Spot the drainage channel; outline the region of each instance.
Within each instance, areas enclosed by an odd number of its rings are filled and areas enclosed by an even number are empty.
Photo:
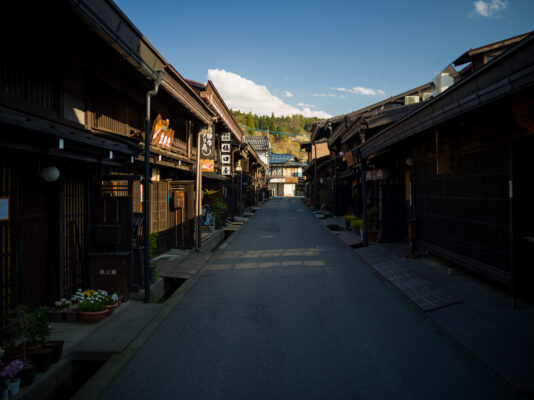
[[[157,302],[158,304],[162,304],[166,302],[172,295],[187,279],[173,278],[164,278],[165,282],[165,287],[166,289],[164,294]]]

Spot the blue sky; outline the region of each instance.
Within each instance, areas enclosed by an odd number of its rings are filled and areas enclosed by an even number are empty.
[[[262,114],[285,115],[300,112],[310,116],[324,117],[342,114],[361,108],[425,83],[466,50],[534,30],[534,0],[422,1],[336,1],[278,1],[176,1],[116,0],[117,4],[154,46],[184,77],[201,82],[213,81],[229,107]]]

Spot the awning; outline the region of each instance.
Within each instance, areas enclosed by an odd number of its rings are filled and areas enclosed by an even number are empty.
[[[231,178],[228,177],[214,172],[202,172],[202,178],[212,179],[214,180],[225,181]]]

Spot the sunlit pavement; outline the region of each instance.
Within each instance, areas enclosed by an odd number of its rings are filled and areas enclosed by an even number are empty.
[[[379,278],[349,250],[341,245],[297,199],[281,198],[269,202],[235,234],[198,279],[195,284],[110,384],[100,398],[107,399],[133,398],[139,399],[398,399],[518,398],[514,389],[433,324],[401,294]]]

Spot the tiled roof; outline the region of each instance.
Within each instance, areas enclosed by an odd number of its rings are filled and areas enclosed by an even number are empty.
[[[245,136],[245,141],[251,145],[254,149],[256,151],[268,151],[270,146],[269,139],[267,136]]]

